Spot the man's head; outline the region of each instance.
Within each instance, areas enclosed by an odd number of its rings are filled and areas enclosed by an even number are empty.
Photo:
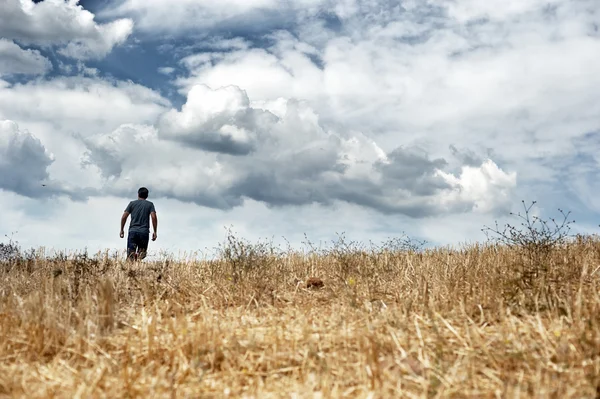
[[[148,197],[149,192],[147,188],[143,187],[141,187],[138,191],[138,197],[143,199],[147,199]]]

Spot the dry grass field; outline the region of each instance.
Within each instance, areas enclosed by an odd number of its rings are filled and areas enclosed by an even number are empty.
[[[568,243],[545,248],[541,255],[526,248],[484,244],[455,249],[445,248],[410,250],[389,246],[364,248],[340,244],[323,251],[274,251],[266,245],[231,240],[217,261],[147,261],[131,265],[110,256],[45,257],[40,254],[5,262],[0,273],[0,396],[31,398],[218,398],[227,397],[250,398],[589,398],[600,397],[600,239],[580,237]],[[306,284],[309,277],[321,279],[323,286]]]

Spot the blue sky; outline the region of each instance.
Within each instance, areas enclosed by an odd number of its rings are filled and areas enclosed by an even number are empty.
[[[520,210],[521,200],[538,202],[541,215],[556,216],[558,207],[573,211],[577,232],[595,232],[600,222],[597,175],[600,123],[600,77],[595,70],[600,61],[600,6],[594,0],[425,1],[353,0],[227,0],[217,3],[202,0],[6,1],[0,7],[0,204],[4,213],[0,234],[11,234],[26,246],[66,249],[122,249],[125,243],[117,235],[121,212],[140,186],[148,186],[159,215],[159,240],[152,244],[154,251],[191,251],[215,246],[224,239],[226,225],[251,240],[268,237],[300,245],[306,234],[315,241],[329,241],[342,231],[351,239],[376,242],[405,233],[440,246],[484,240],[482,225],[509,221],[508,212]]]

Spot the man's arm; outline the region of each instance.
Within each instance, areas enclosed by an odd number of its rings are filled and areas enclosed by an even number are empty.
[[[125,211],[122,216],[121,218],[120,231],[120,237],[123,238],[124,236],[124,229],[126,222],[127,219],[129,215],[129,212]]]
[[[153,225],[154,232],[153,235],[152,240],[155,241],[157,237],[157,233],[158,223],[156,212],[152,211],[154,212],[151,212],[151,217]]]
[[[132,210],[132,205],[133,201],[131,201],[127,206],[121,218],[120,235],[121,238],[125,237],[124,236],[124,229],[126,221],[129,215],[131,214]]]

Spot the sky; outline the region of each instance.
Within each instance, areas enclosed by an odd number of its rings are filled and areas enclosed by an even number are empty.
[[[302,248],[306,239],[326,246],[343,234],[350,242],[377,243],[404,235],[436,245],[458,246],[486,240],[482,227],[516,222],[509,214],[523,209],[522,201],[537,201],[536,214],[545,217],[559,217],[558,208],[572,212],[573,232],[596,233],[600,220],[600,186],[598,168],[600,151],[600,4],[595,0],[395,0],[49,0],[0,0],[0,232],[27,247],[74,251],[124,250],[126,243],[119,235],[121,214],[142,185],[148,188],[159,219],[158,240],[150,243],[150,255],[206,252],[224,242],[228,229],[248,241],[266,240]]]

